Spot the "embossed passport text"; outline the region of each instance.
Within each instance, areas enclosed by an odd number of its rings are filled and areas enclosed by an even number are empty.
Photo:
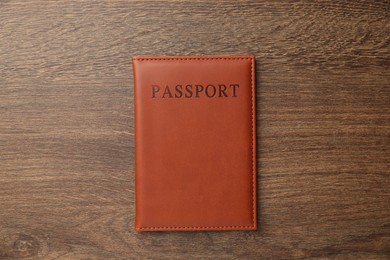
[[[136,211],[135,230],[140,231],[197,230],[253,230],[257,228],[256,211],[256,130],[255,99],[255,76],[254,57],[249,55],[237,56],[143,56],[133,57],[135,113],[136,185]]]

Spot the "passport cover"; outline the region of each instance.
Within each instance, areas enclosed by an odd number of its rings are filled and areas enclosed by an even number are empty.
[[[255,91],[255,58],[250,55],[232,56],[143,56],[133,57],[135,112],[135,171],[136,209],[135,231],[202,230],[253,230],[257,229],[256,210],[256,140]]]

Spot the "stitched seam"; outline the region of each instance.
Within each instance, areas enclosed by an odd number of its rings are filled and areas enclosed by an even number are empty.
[[[252,225],[250,226],[217,226],[199,227],[146,227],[140,228],[136,227],[136,229],[140,230],[145,229],[211,229],[234,228],[254,228],[254,226]]]
[[[136,95],[137,97],[136,90],[137,89],[136,82],[137,82],[136,77],[136,66],[134,62],[135,60],[133,57],[132,61],[134,78],[133,96],[134,104],[134,121],[136,125],[137,117],[137,109],[136,102],[139,103],[135,100],[137,100]],[[134,169],[136,174],[135,175],[135,190],[137,190],[137,171],[137,163],[135,163],[135,169]],[[134,126],[134,143],[136,146],[137,134],[137,128],[138,127]],[[135,208],[137,212],[137,197],[135,194]],[[137,160],[137,154],[136,152],[134,156],[135,160],[136,162]],[[135,221],[137,221],[137,216],[135,216]]]
[[[250,57],[196,57],[178,58],[169,58],[171,57],[161,58],[150,57],[148,58],[138,58],[134,57],[133,60],[143,61],[148,60],[214,60],[223,59],[232,60],[253,59]]]
[[[255,166],[255,149],[254,130],[255,124],[254,112],[255,108],[254,103],[254,67],[253,65],[254,61],[254,57],[182,57],[184,58],[176,57],[163,57],[159,58],[155,57],[149,57],[141,58],[133,57],[132,60],[140,61],[155,60],[168,60],[172,61],[177,60],[251,60],[251,84],[252,122],[252,220],[253,222],[251,226],[218,226],[194,227],[134,227],[138,230],[154,230],[169,229],[173,230],[188,229],[217,229],[240,228],[255,228],[256,226],[256,190],[256,184],[255,179],[256,175]]]
[[[254,68],[254,59],[251,59],[251,91],[252,111],[252,197],[253,195],[252,202],[253,214],[252,219],[253,223],[252,224],[254,228],[256,225],[256,180],[255,149],[255,119],[255,111],[254,94],[255,96],[254,89],[254,73],[255,75]]]

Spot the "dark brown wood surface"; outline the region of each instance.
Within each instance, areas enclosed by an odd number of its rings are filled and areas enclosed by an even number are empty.
[[[119,0],[93,1],[54,1],[13,0],[0,2],[0,258],[63,259],[390,259],[390,3],[386,1],[126,1]],[[132,55],[165,55],[234,54],[255,54],[257,59],[258,185],[259,231],[135,233],[133,229],[134,213],[134,145]]]

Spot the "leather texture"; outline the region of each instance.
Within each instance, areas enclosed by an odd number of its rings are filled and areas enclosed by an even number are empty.
[[[136,184],[136,211],[135,230],[140,231],[201,230],[253,230],[257,229],[256,210],[256,131],[255,99],[255,58],[249,54],[237,56],[143,56],[133,57],[135,110]]]

